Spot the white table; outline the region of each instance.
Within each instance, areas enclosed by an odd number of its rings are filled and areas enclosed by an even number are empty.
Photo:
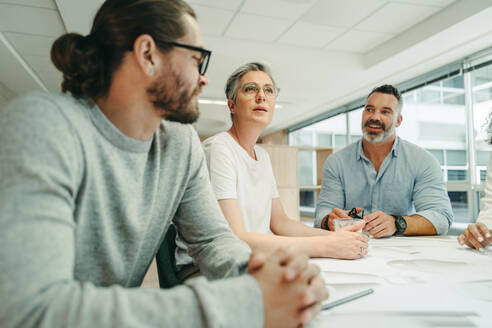
[[[333,296],[332,300],[369,288],[374,288],[374,293],[323,312],[308,326],[313,327],[488,327],[492,327],[492,247],[483,253],[460,246],[454,237],[395,237],[370,240],[369,255],[357,260],[312,259],[311,261],[319,265],[323,276]]]

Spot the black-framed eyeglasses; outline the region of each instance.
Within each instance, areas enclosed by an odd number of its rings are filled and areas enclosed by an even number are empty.
[[[201,53],[201,57],[199,62],[198,67],[199,74],[203,76],[206,73],[212,52],[212,51],[202,48],[176,42],[168,41],[164,41],[166,42],[159,42],[159,43],[172,45],[178,47],[200,52]]]

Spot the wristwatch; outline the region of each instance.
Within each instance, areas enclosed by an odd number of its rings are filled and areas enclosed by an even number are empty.
[[[395,224],[396,230],[394,234],[392,235],[403,235],[406,230],[407,226],[407,223],[404,217],[400,215],[392,215],[395,219]]]
[[[322,219],[321,224],[321,228],[329,231],[329,229],[330,231],[328,222],[329,220],[328,215],[327,215]]]

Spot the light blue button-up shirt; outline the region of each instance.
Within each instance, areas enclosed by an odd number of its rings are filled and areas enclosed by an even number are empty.
[[[391,215],[408,215],[417,214],[423,216],[433,224],[438,234],[442,235],[447,233],[453,219],[452,210],[439,163],[432,154],[413,144],[397,137],[390,152],[384,160],[378,172],[364,154],[361,140],[346,147],[328,157],[323,168],[322,186],[316,210],[315,226],[319,228],[323,218],[331,212],[333,208],[348,209],[356,207],[363,208],[366,215],[379,210]]]

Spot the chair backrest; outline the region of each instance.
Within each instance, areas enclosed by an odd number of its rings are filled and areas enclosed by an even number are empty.
[[[157,253],[156,258],[156,262],[159,281],[160,288],[170,288],[180,284],[182,284],[182,282],[177,276],[175,269],[176,230],[175,226],[171,224]]]

